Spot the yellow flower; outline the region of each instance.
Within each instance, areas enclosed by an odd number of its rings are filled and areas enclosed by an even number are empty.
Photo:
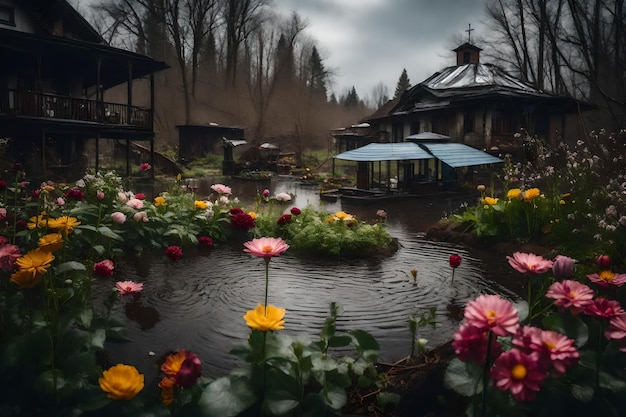
[[[261,331],[280,330],[284,329],[284,317],[287,310],[271,305],[267,305],[266,308],[262,304],[258,304],[256,308],[252,310],[250,310],[243,316],[248,326],[253,329]]]
[[[251,218],[252,216],[252,219],[256,219],[258,217],[257,213],[256,213],[252,211],[251,211],[247,213]]]
[[[530,201],[539,196],[540,194],[540,190],[537,188],[533,188],[526,190],[524,193],[524,200],[526,201]]]
[[[510,189],[507,193],[507,197],[509,200],[516,199],[521,199],[522,195],[522,191],[520,189],[516,188],[512,189]]]
[[[208,206],[206,202],[202,201],[200,201],[196,200],[195,202],[194,200],[194,207],[197,209],[206,209]]]
[[[31,288],[38,284],[41,280],[42,275],[47,271],[51,263],[55,258],[51,253],[37,248],[17,259],[15,264],[19,267],[19,271],[11,275],[11,280],[21,288]]]
[[[561,199],[559,202],[560,205],[564,205],[567,203],[565,201]]]
[[[498,198],[486,197],[484,199],[484,203],[486,203],[486,205],[495,205],[499,200]]]
[[[52,233],[44,236],[39,239],[38,244],[40,249],[44,251],[51,252],[57,251],[63,247],[63,242],[62,235],[58,233]]]
[[[354,218],[352,215],[347,213],[343,211],[340,211],[335,213],[335,217],[336,219],[346,221],[353,220]]]
[[[33,230],[36,228],[44,228],[46,227],[47,219],[45,213],[43,213],[38,216],[34,216],[30,218],[27,224],[27,226],[29,230]]]
[[[328,223],[333,223],[335,221],[335,217],[331,216],[329,216],[324,220]]]
[[[118,364],[103,372],[103,376],[99,378],[98,382],[102,391],[106,392],[108,397],[114,400],[129,400],[135,397],[144,387],[144,375],[139,373],[137,369],[133,366],[122,364]]]
[[[165,207],[167,204],[165,198],[161,196],[158,196],[154,198],[154,205],[158,207],[161,206]]]
[[[180,182],[182,178],[182,174],[180,173],[178,173],[176,179],[179,183]]]
[[[57,219],[49,219],[48,224],[48,228],[55,229],[59,232],[64,232],[68,233],[72,232],[75,227],[81,224],[75,217],[62,216]]]

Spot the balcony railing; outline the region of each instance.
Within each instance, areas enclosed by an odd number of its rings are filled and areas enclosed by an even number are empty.
[[[152,114],[151,110],[134,106],[129,107],[123,104],[103,102],[93,100],[15,90],[9,90],[6,105],[2,107],[7,109],[9,114],[63,120],[75,120],[116,125],[125,125],[152,129]]]

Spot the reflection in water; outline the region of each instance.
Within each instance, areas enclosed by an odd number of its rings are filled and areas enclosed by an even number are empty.
[[[320,205],[317,188],[299,186],[291,180],[272,183],[272,193],[291,192],[297,196],[292,204],[284,207],[313,205],[330,211],[345,210],[362,219],[374,219],[376,210],[383,208],[389,213],[388,227],[391,234],[398,239],[399,248],[392,256],[355,259],[296,257],[288,252],[270,262],[269,303],[287,309],[284,332],[291,335],[303,333],[316,337],[329,313],[330,302],[336,302],[340,308],[337,331],[360,329],[373,333],[381,345],[381,361],[394,361],[409,354],[411,346],[409,324],[410,316],[436,308],[436,330],[429,327],[419,330],[419,337],[428,339],[430,348],[449,340],[456,328],[466,301],[486,292],[509,293],[504,289],[483,278],[482,265],[462,248],[454,245],[431,242],[419,237],[452,203],[445,201],[395,201],[393,205],[362,207],[343,207],[340,202]],[[155,352],[158,357],[168,351],[184,348],[195,352],[203,360],[203,374],[214,377],[226,374],[239,362],[230,352],[233,347],[245,344],[249,331],[243,319],[245,312],[264,300],[264,260],[244,254],[242,244],[217,246],[213,251],[184,258],[174,263],[162,256],[125,261],[116,266],[116,279],[134,279],[145,283],[140,302],[120,302],[114,308],[113,314],[127,317],[128,336],[133,342],[111,345],[109,359],[113,362],[132,363],[144,373],[153,370],[155,378],[159,370],[149,352]],[[463,256],[463,263],[456,271],[454,285],[450,284],[451,270],[447,260],[452,252]],[[100,289],[104,296],[110,291],[111,282],[106,282]],[[200,181],[198,193],[209,186]],[[413,268],[418,271],[415,282],[410,272]]]

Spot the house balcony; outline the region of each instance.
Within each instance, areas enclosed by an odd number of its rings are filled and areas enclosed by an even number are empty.
[[[68,120],[99,123],[99,124],[127,126],[152,130],[152,111],[148,109],[124,104],[115,103],[43,93],[16,90],[10,89],[7,97],[0,98],[0,113],[11,115],[63,121]]]

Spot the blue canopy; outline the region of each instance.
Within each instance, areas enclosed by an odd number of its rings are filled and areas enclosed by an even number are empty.
[[[416,144],[408,142],[402,142],[398,143],[371,143],[362,147],[341,153],[333,157],[338,159],[363,162],[384,161],[416,160],[433,158],[433,156]]]
[[[492,164],[504,162],[503,160],[480,150],[464,144],[458,143],[423,143],[419,145],[428,150],[432,155],[446,164],[453,168],[480,165]]]

